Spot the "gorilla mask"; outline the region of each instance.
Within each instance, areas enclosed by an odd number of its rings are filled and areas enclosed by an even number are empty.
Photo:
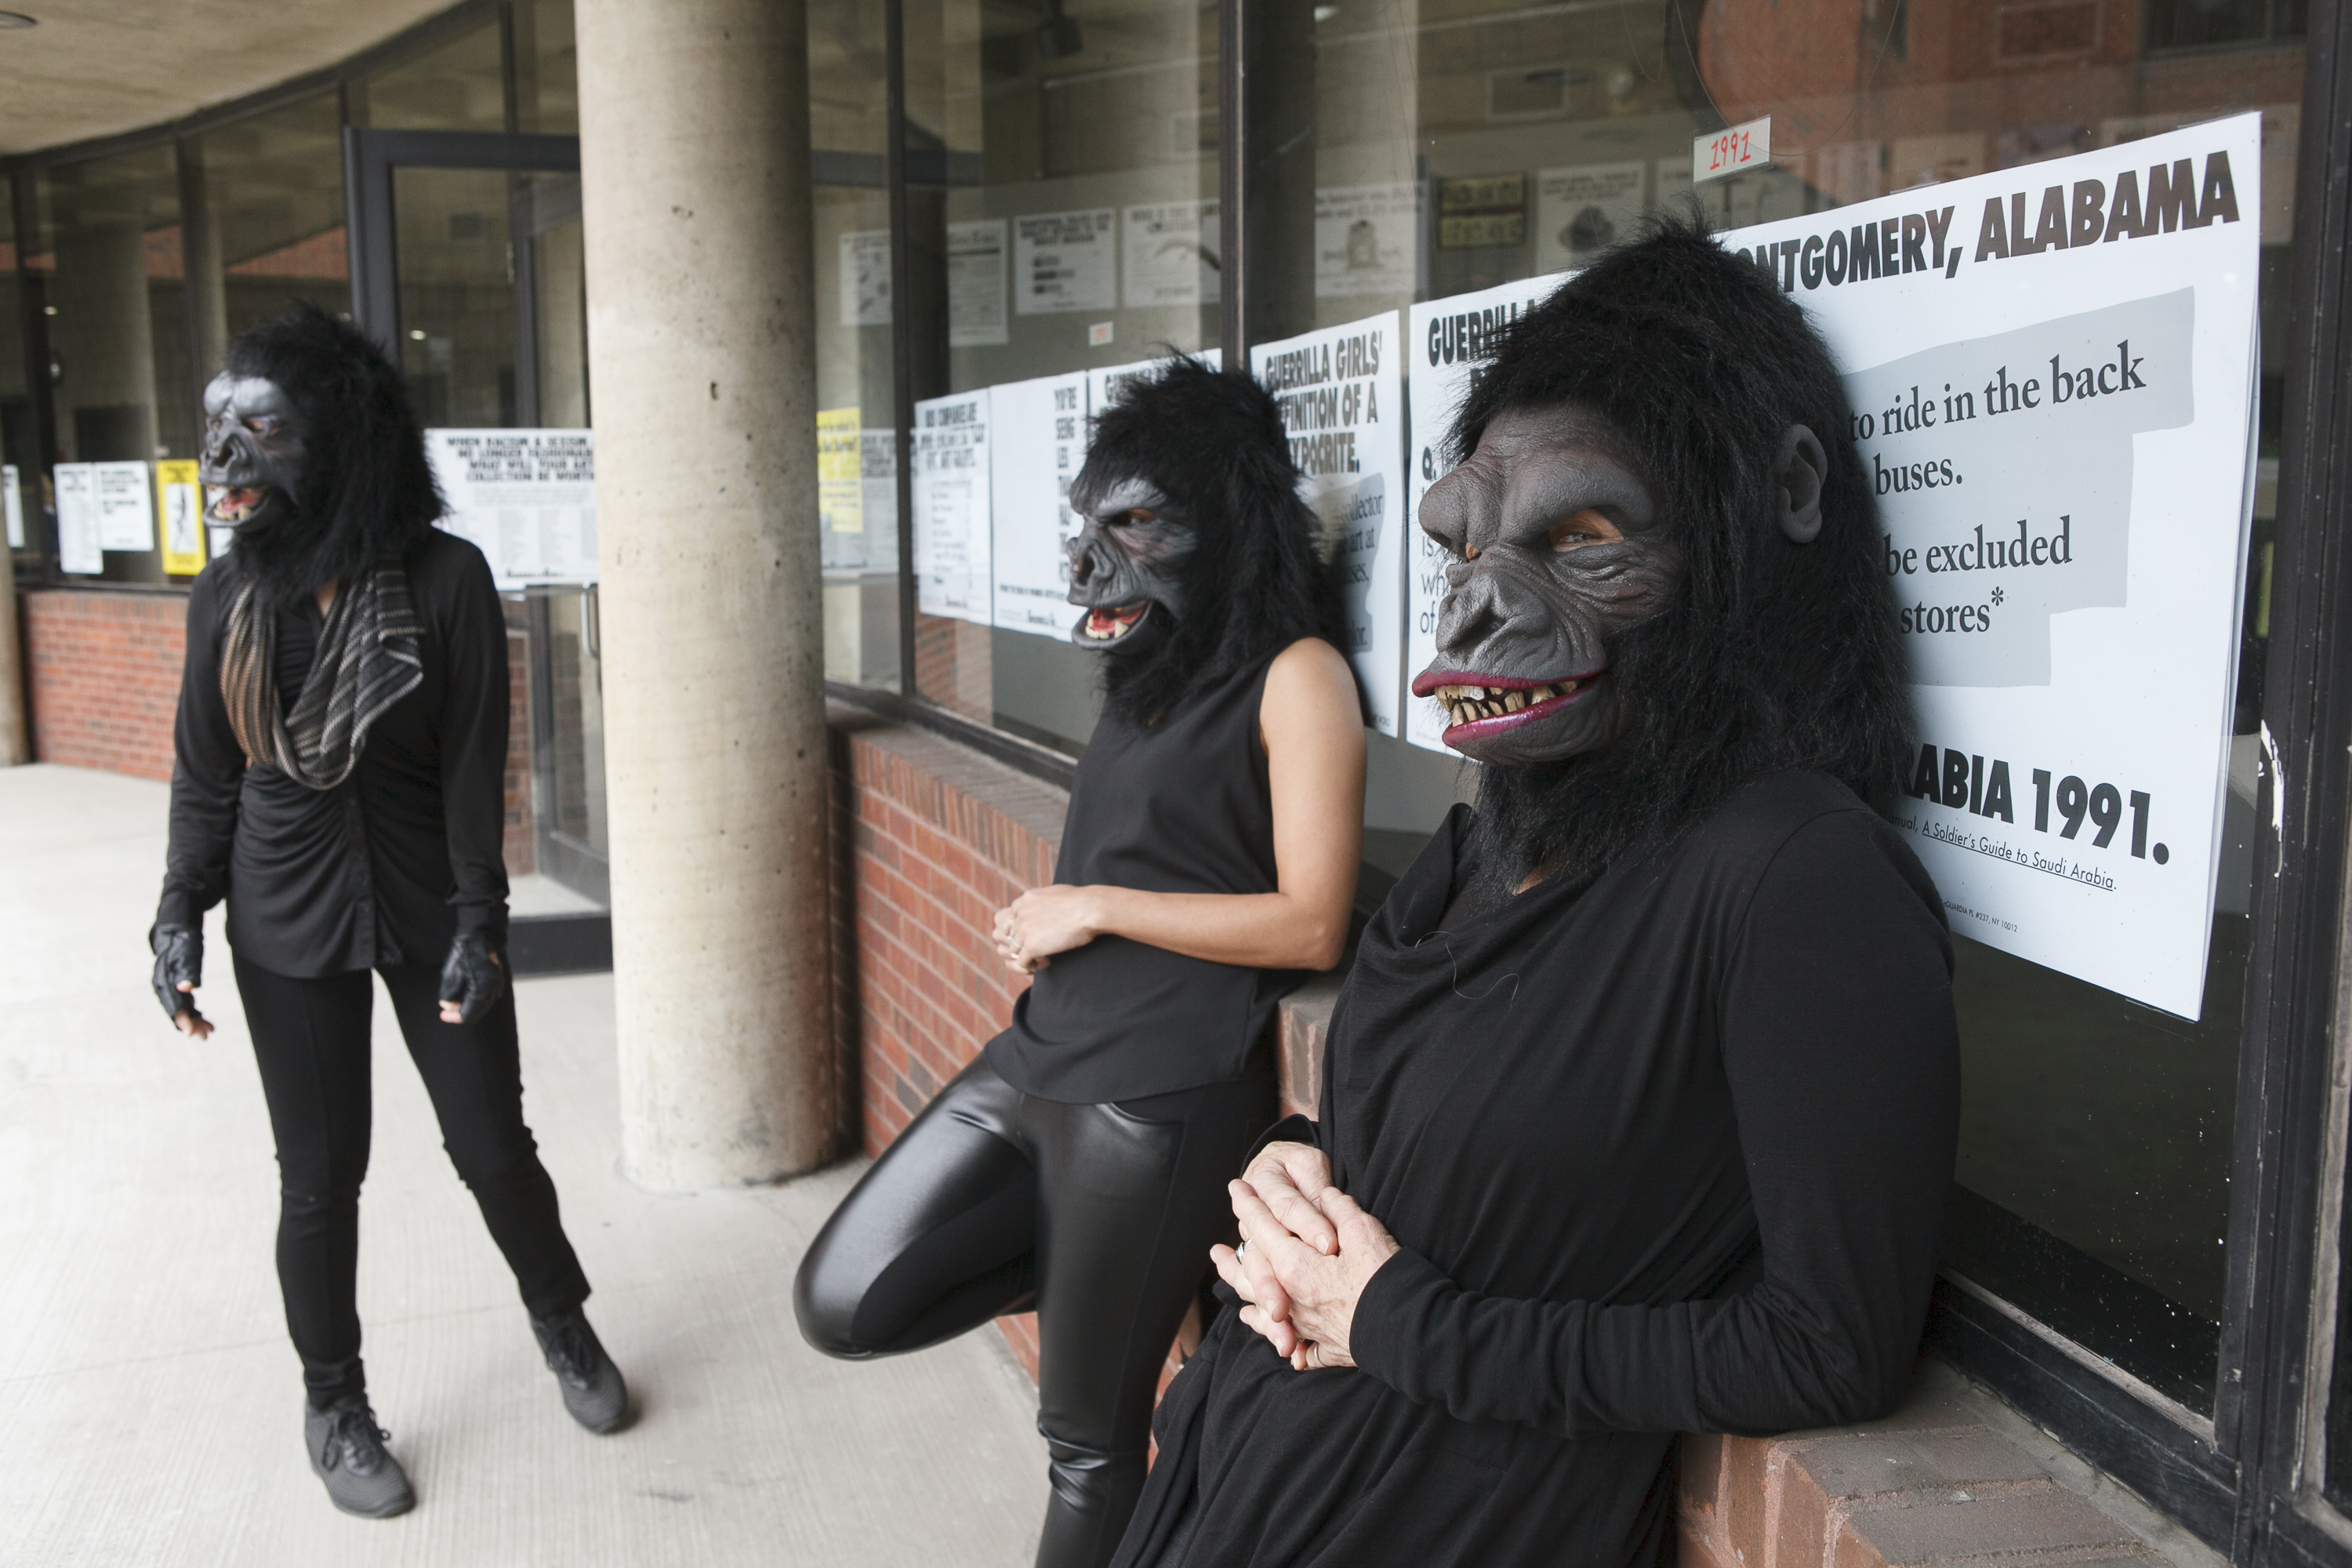
[[[234,532],[232,555],[271,601],[282,604],[404,554],[425,538],[442,508],[419,428],[399,374],[378,346],[350,323],[307,303],[233,340],[225,368],[205,392],[205,433],[199,478],[210,494],[207,521]]]
[[[1079,534],[1070,542],[1070,602],[1087,609],[1071,629],[1071,642],[1090,651],[1118,654],[1147,653],[1183,615],[1183,570],[1197,547],[1197,533],[1185,510],[1148,479],[1131,477],[1109,482],[1084,471],[1071,491],[1071,506],[1086,521]]]
[[[1685,578],[1682,553],[1624,435],[1595,408],[1566,404],[1504,410],[1486,426],[1471,458],[1432,488],[1423,504],[1421,525],[1448,551],[1448,592],[1438,615],[1436,660],[1412,683],[1415,696],[1437,698],[1451,720],[1444,743],[1482,763],[1555,762],[1598,749],[1613,738],[1623,717],[1610,678],[1609,647],[1619,635],[1668,609]],[[1819,534],[1825,453],[1809,428],[1793,424],[1782,435],[1779,499],[1769,523],[1793,543],[1809,543]]]
[[[198,478],[211,498],[205,515],[208,525],[231,531],[252,522],[265,523],[289,508],[302,468],[305,448],[301,421],[289,395],[272,381],[257,376],[238,377],[225,370],[209,384],[204,395],[205,436]]]
[[[1822,340],[1772,278],[1715,243],[1696,211],[1655,220],[1641,237],[1607,253],[1507,328],[1474,380],[1450,438],[1460,465],[1426,493],[1418,521],[1448,556],[1434,658],[1412,687],[1446,708],[1445,744],[1484,763],[1470,851],[1480,899],[1507,897],[1537,872],[1588,879],[1619,858],[1670,838],[1750,781],[1794,770],[1829,773],[1867,802],[1891,798],[1906,746],[1905,672],[1866,468],[1853,446],[1843,383]]]
[[[1148,725],[1195,691],[1307,636],[1338,637],[1341,618],[1337,585],[1316,552],[1318,522],[1298,494],[1299,479],[1280,411],[1265,388],[1246,374],[1213,371],[1197,360],[1175,354],[1145,377],[1126,382],[1122,397],[1095,419],[1091,447],[1068,498],[1083,526],[1069,548],[1069,601],[1084,609],[1070,635],[1075,647],[1113,655],[1101,662],[1106,711]]]

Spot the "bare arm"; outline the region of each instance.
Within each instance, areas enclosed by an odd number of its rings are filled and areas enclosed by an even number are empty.
[[[1346,661],[1329,644],[1311,637],[1289,646],[1268,668],[1260,711],[1260,735],[1267,753],[1278,890],[1247,895],[1158,893],[1106,885],[1033,889],[996,915],[993,938],[1010,967],[1026,973],[1043,967],[1049,957],[1109,933],[1206,961],[1263,968],[1328,969],[1338,963],[1344,946],[1360,855],[1365,748],[1357,689]]]

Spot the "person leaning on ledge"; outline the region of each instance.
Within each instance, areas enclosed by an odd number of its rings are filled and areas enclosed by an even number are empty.
[[[1160,1405],[1157,1456],[1117,1568],[1645,1568],[1675,1562],[1674,1433],[1773,1431],[1872,1417],[1900,1397],[1915,1361],[1954,1160],[1959,1087],[1948,938],[1934,885],[1871,799],[1894,799],[1905,746],[1904,676],[1866,479],[1849,437],[1841,379],[1796,305],[1688,222],[1671,222],[1580,273],[1509,331],[1474,384],[1454,434],[1468,460],[1428,492],[1420,522],[1449,555],[1435,659],[1413,688],[1450,710],[1445,743],[1483,763],[1476,812],[1458,807],[1365,931],[1329,1031],[1319,1120],[1279,1127],[1230,1188],[1243,1244],[1213,1250],[1228,1302]]]

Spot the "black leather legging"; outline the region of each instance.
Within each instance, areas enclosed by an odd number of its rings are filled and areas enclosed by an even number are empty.
[[[1052,1494],[1036,1561],[1040,1568],[1094,1568],[1112,1556],[1140,1492],[1160,1366],[1208,1268],[1207,1248],[1232,1232],[1226,1183],[1275,1112],[1274,1083],[1264,1065],[1244,1080],[1117,1104],[1064,1104],[1019,1093],[979,1059],[953,1079],[864,1176],[812,1244],[796,1278],[794,1303],[803,1337],[824,1352],[855,1359],[921,1349],[1033,1303],[1040,1317],[1039,1429],[1048,1441]]]

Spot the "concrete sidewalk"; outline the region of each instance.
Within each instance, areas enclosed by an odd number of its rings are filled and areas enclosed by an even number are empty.
[[[38,766],[0,771],[0,1563],[68,1564],[1007,1564],[1028,1561],[1046,1494],[1032,1389],[993,1332],[888,1363],[854,1365],[822,1359],[798,1339],[788,1295],[799,1255],[856,1173],[850,1165],[783,1187],[687,1199],[649,1196],[618,1177],[609,976],[528,981],[519,986],[528,1114],[563,1198],[568,1227],[597,1290],[589,1310],[638,1395],[638,1422],[616,1436],[592,1437],[565,1417],[503,1265],[441,1150],[430,1110],[378,993],[373,1167],[366,1190],[360,1289],[373,1403],[419,1492],[417,1510],[390,1522],[355,1521],[333,1512],[301,1454],[299,1368],[285,1339],[271,1258],[277,1184],[268,1129],[215,912],[202,1003],[220,1031],[201,1045],[170,1032],[148,990],[144,938],[163,863],[165,786],[93,772]]]

